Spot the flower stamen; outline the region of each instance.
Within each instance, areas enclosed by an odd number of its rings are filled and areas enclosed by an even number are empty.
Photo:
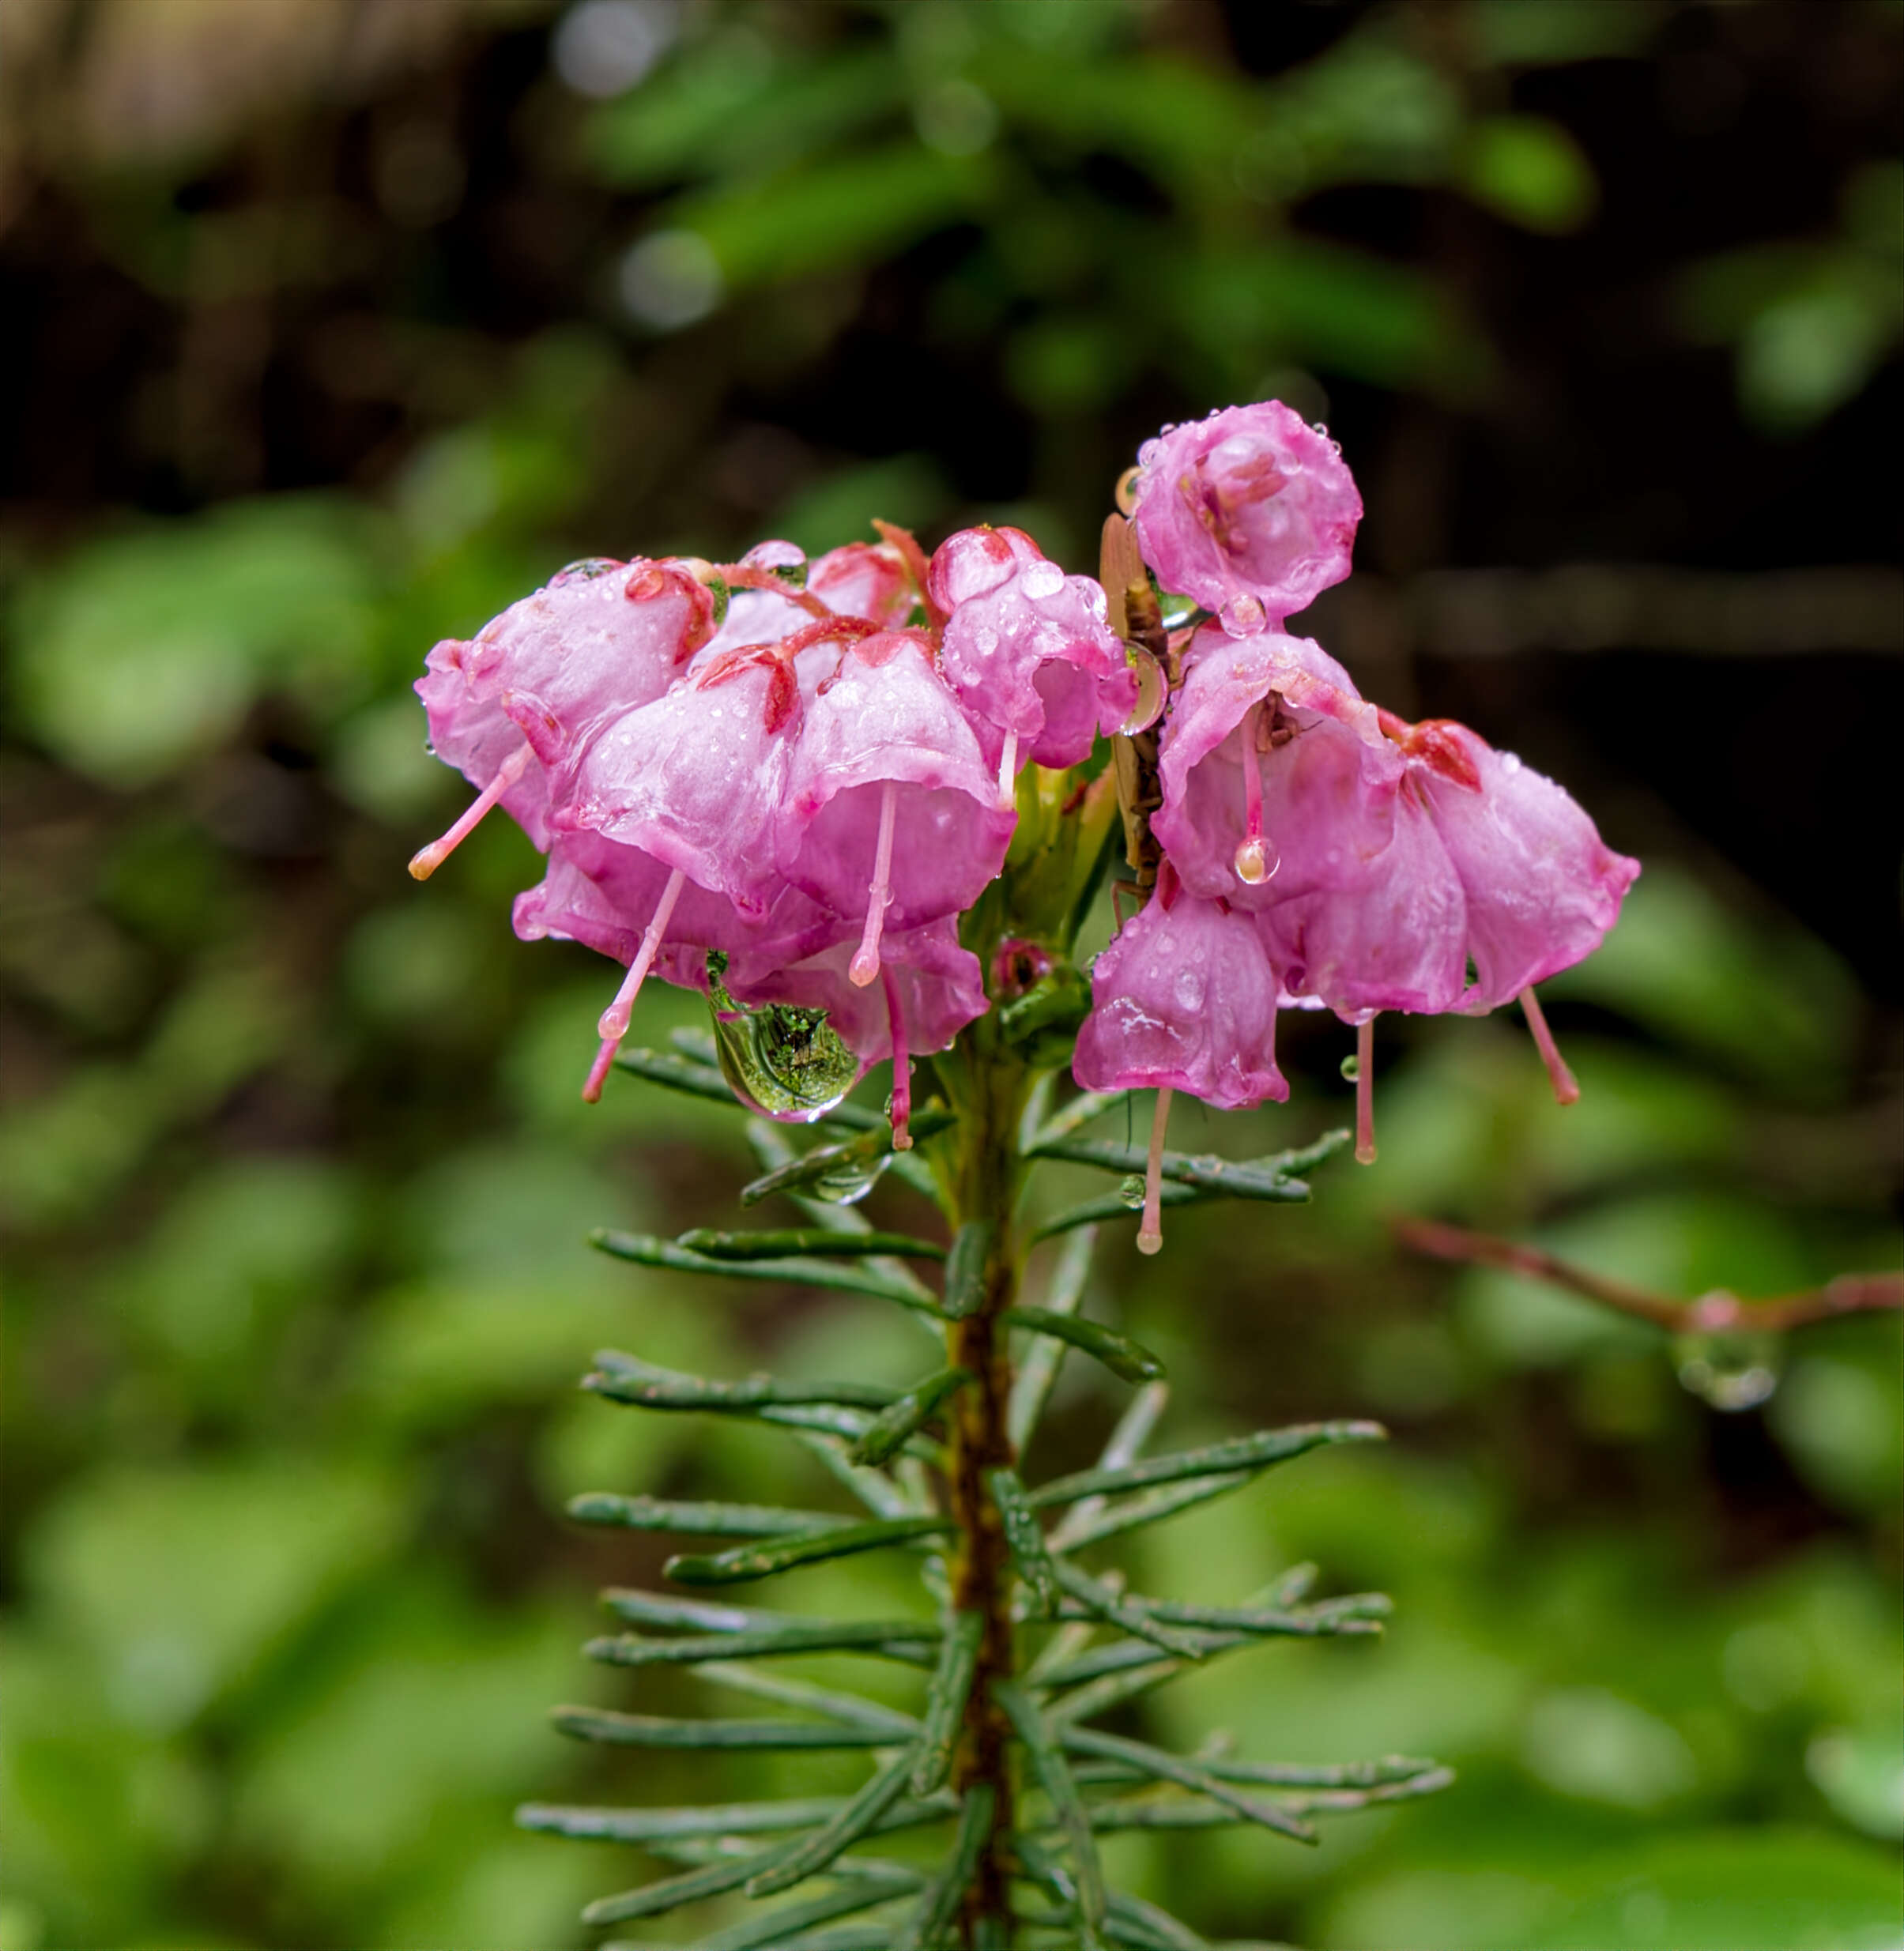
[[[998,799],[1001,808],[1008,810],[1015,807],[1018,736],[1016,731],[1008,729],[1005,735],[998,777]]]
[[[892,1072],[892,1085],[890,1109],[892,1150],[898,1152],[911,1150],[914,1142],[907,1128],[911,1111],[910,1056],[901,1003],[890,967],[883,966],[880,974],[889,1017]]]
[[[1140,1252],[1152,1256],[1161,1249],[1162,1240],[1160,1218],[1161,1202],[1162,1166],[1169,1110],[1173,1094],[1172,1087],[1166,1086],[1158,1087],[1147,1162],[1144,1199],[1141,1225],[1136,1243]]]
[[[1235,851],[1234,864],[1239,878],[1250,886],[1260,884],[1274,872],[1262,834],[1262,791],[1257,736],[1261,703],[1252,705],[1245,714],[1241,728],[1242,763],[1243,780],[1245,838]]]
[[[862,943],[849,964],[849,978],[856,987],[865,988],[880,972],[880,949],[886,910],[891,901],[891,867],[895,813],[895,782],[888,779],[883,785],[875,860]]]
[[[1563,1107],[1578,1102],[1581,1093],[1577,1081],[1559,1053],[1532,985],[1521,991],[1519,997],[1529,1029],[1550,1077],[1556,1102]]]
[[[1355,1156],[1358,1164],[1373,1165],[1378,1156],[1374,1131],[1372,1091],[1374,1063],[1374,1016],[1358,1026],[1355,1072],[1357,1110]]]
[[[658,954],[686,877],[678,868],[670,875],[636,954],[613,1000],[598,1020],[598,1032],[602,1043],[583,1089],[583,1100],[590,1103],[598,1102],[605,1079],[628,1030],[635,1001]]]
[[[504,762],[488,785],[465,812],[443,834],[418,851],[409,863],[409,873],[419,881],[427,880],[522,776],[532,755],[532,749],[527,740]]]

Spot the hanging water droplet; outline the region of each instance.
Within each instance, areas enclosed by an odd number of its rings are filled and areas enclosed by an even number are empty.
[[[853,1158],[844,1161],[815,1181],[806,1188],[819,1199],[835,1204],[848,1205],[858,1203],[867,1196],[891,1163],[892,1153],[883,1151],[868,1158]]]
[[[775,1004],[751,1010],[735,1002],[722,985],[727,958],[718,951],[710,951],[707,959],[710,1004],[716,1050],[722,1074],[737,1098],[769,1117],[810,1119],[839,1103],[860,1075],[859,1060],[828,1024],[825,1011]]]
[[[1342,1059],[1340,1066],[1340,1074],[1344,1079],[1352,1083],[1358,1081],[1359,1075],[1359,1066],[1358,1056],[1352,1053]]]
[[[1747,1331],[1731,1332],[1695,1332],[1680,1335],[1673,1343],[1672,1356],[1679,1381],[1690,1392],[1722,1412],[1734,1413],[1757,1407],[1769,1399],[1776,1390],[1783,1366],[1782,1339],[1775,1335]]]
[[[1118,1197],[1123,1204],[1133,1210],[1141,1210],[1144,1204],[1146,1188],[1144,1178],[1141,1175],[1131,1174],[1122,1178],[1118,1188]]]

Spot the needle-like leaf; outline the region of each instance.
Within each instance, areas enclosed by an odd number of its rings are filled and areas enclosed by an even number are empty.
[[[1016,1471],[999,1467],[986,1473],[986,1481],[999,1512],[1008,1545],[1020,1575],[1033,1595],[1037,1611],[1047,1616],[1056,1609],[1060,1579],[1047,1548],[1042,1529],[1027,1498],[1024,1487]]]
[[[841,1261],[813,1256],[793,1256],[780,1260],[722,1260],[692,1252],[672,1240],[600,1228],[589,1235],[590,1245],[613,1257],[679,1271],[741,1279],[821,1287],[868,1294],[937,1316],[940,1312],[937,1301],[922,1284],[895,1277],[876,1261]]]
[[[820,1180],[860,1166],[872,1166],[892,1154],[892,1133],[883,1119],[876,1127],[841,1143],[815,1147],[785,1166],[775,1169],[744,1185],[740,1196],[742,1204],[752,1205],[776,1192],[798,1190]],[[952,1114],[941,1105],[929,1105],[915,1111],[910,1122],[910,1132],[916,1143],[935,1136],[953,1123]]]
[[[1023,1452],[1041,1418],[1068,1345],[1054,1336],[1035,1336],[1012,1383],[1008,1411],[1008,1429],[1015,1452]],[[1082,1302],[1096,1236],[1094,1229],[1085,1228],[1066,1241],[1054,1269],[1043,1305],[1047,1313],[1073,1315]]]
[[[1116,1495],[1193,1478],[1242,1471],[1254,1473],[1300,1456],[1316,1448],[1338,1443],[1386,1440],[1386,1432],[1379,1424],[1364,1421],[1338,1421],[1287,1427],[1141,1461],[1117,1470],[1092,1469],[1048,1482],[1030,1492],[1031,1502],[1039,1508],[1097,1493]]]
[[[977,1311],[984,1301],[986,1268],[997,1230],[990,1221],[970,1221],[959,1227],[948,1257],[942,1305],[948,1319],[962,1319]]]
[[[1064,1592],[1091,1613],[1134,1637],[1147,1640],[1168,1652],[1191,1659],[1201,1659],[1208,1649],[1202,1637],[1154,1620],[1146,1610],[1103,1583],[1090,1576],[1066,1558],[1049,1559],[1055,1581]]]
[[[1165,1372],[1162,1360],[1140,1343],[1116,1331],[1076,1314],[1060,1313],[1041,1308],[1015,1306],[1004,1309],[1002,1317],[1009,1324],[1060,1339],[1089,1354],[1127,1382],[1145,1382],[1161,1378]]]
[[[681,1233],[675,1243],[689,1251],[723,1261],[784,1258],[790,1256],[816,1255],[824,1257],[859,1257],[884,1255],[937,1260],[946,1260],[948,1250],[945,1246],[905,1234],[876,1231],[854,1233],[815,1226],[749,1232],[697,1229]]]
[[[914,1795],[926,1796],[938,1789],[945,1780],[967,1703],[986,1620],[982,1613],[970,1611],[954,1614],[941,1644],[938,1660],[929,1688],[921,1741],[916,1755],[912,1786]]]
[[[714,1380],[659,1367],[616,1350],[600,1350],[595,1354],[596,1371],[583,1377],[582,1387],[616,1402],[659,1410],[689,1410],[747,1413],[769,1406],[834,1403],[879,1411],[894,1400],[894,1391],[877,1385],[843,1380],[808,1382],[790,1380],[762,1373],[733,1380]]]
[[[980,1782],[966,1793],[951,1854],[907,1923],[895,1951],[936,1951],[953,1921],[976,1868],[979,1855],[990,1830],[995,1801],[992,1787]]]
[[[711,1660],[794,1655],[823,1651],[855,1652],[914,1665],[932,1665],[937,1656],[937,1629],[924,1628],[915,1639],[904,1638],[907,1626],[899,1621],[817,1621],[810,1625],[796,1625],[752,1632],[660,1638],[632,1633],[591,1639],[583,1649],[586,1656],[606,1663],[630,1667],[662,1664],[693,1664]]]
[[[1067,1842],[1081,1913],[1087,1928],[1094,1934],[1101,1928],[1105,1912],[1104,1885],[1088,1817],[1061,1747],[1052,1737],[1029,1695],[1014,1682],[994,1682],[992,1695],[1011,1721],[1015,1733],[1024,1747]]]
[[[1274,1803],[1242,1794],[1201,1765],[1171,1755],[1149,1745],[1065,1722],[1054,1726],[1054,1736],[1066,1749],[1124,1762],[1145,1775],[1195,1791],[1235,1810],[1247,1819],[1297,1840],[1312,1844],[1319,1840],[1313,1827]]]
[[[779,1507],[703,1501],[682,1501],[606,1493],[586,1493],[571,1499],[566,1508],[576,1522],[640,1530],[721,1537],[758,1538],[790,1535],[806,1536],[824,1531],[850,1528],[851,1520],[826,1512],[797,1511]]]
[[[744,1581],[768,1576],[804,1565],[943,1535],[952,1529],[951,1520],[937,1516],[882,1520],[863,1525],[845,1524],[781,1537],[778,1542],[744,1547],[713,1555],[683,1555],[669,1560],[663,1569],[669,1577],[687,1584],[712,1584]]]
[[[587,1707],[564,1705],[552,1710],[551,1719],[559,1731],[578,1738],[611,1745],[668,1749],[799,1749],[892,1746],[895,1736],[890,1727],[834,1722],[818,1723],[797,1721],[675,1719],[632,1714]]]
[[[775,1894],[827,1868],[853,1844],[865,1835],[892,1805],[899,1800],[912,1773],[915,1757],[908,1749],[884,1765],[857,1793],[847,1799],[829,1821],[787,1855],[748,1881],[745,1893],[755,1899]]]
[[[888,1403],[855,1441],[848,1452],[850,1460],[858,1464],[877,1466],[892,1456],[956,1393],[973,1379],[967,1369],[953,1366],[929,1376]]]

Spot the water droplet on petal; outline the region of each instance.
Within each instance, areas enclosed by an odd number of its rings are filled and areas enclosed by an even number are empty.
[[[1510,776],[1521,770],[1522,763],[1518,755],[1512,752],[1504,752],[1500,755],[1502,771]]]
[[[1244,593],[1231,597],[1223,606],[1220,614],[1224,629],[1233,636],[1252,635],[1261,629],[1265,621],[1265,612],[1261,601],[1253,595]]]
[[[1203,976],[1198,970],[1186,967],[1178,973],[1174,985],[1174,997],[1178,1006],[1187,1012],[1197,1011],[1201,1008],[1205,998],[1205,985]]]
[[[1038,562],[1026,567],[1020,578],[1020,588],[1025,596],[1035,601],[1056,595],[1064,586],[1064,572],[1057,564],[1048,562]]]

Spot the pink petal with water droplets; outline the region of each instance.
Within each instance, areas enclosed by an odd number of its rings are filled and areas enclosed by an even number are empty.
[[[1349,573],[1351,550],[1363,507],[1353,479],[1333,442],[1278,401],[1221,409],[1201,421],[1168,428],[1141,448],[1133,518],[1144,559],[1167,589],[1186,594],[1213,612],[1233,605],[1241,627],[1280,621]]]
[[[1274,1060],[1278,979],[1250,917],[1180,891],[1167,909],[1156,895],[1097,959],[1092,974],[1094,1007],[1078,1038],[1073,1068],[1079,1085],[1091,1090],[1159,1087],[1183,1090],[1223,1108],[1239,1108],[1288,1096],[1288,1087]]]
[[[839,914],[862,918],[872,880],[884,786],[894,783],[895,808],[888,928],[900,932],[968,907],[1002,866],[1015,816],[997,804],[996,788],[976,736],[919,639],[911,635],[884,634],[838,652],[835,672],[815,688],[791,762],[788,789],[773,830],[780,871],[796,886]]]

